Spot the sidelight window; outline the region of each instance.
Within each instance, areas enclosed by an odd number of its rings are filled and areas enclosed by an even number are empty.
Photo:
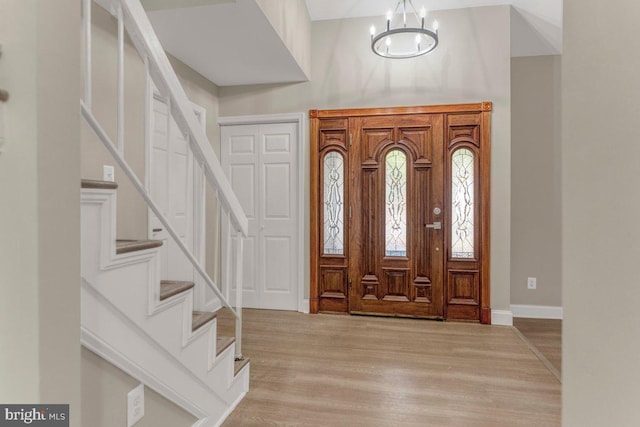
[[[407,256],[407,205],[406,201],[407,185],[407,175],[406,156],[401,150],[392,150],[387,154],[385,162],[385,212],[386,216],[385,221],[385,256]]]
[[[475,171],[475,155],[470,149],[462,148],[455,151],[452,156],[452,229],[451,240],[452,244],[451,249],[453,258],[465,258],[467,259],[475,257],[474,238],[475,216],[474,218],[475,202],[474,177]]]
[[[324,254],[331,254],[344,255],[344,216],[343,212],[344,204],[344,160],[343,155],[335,151],[330,151],[324,159]]]

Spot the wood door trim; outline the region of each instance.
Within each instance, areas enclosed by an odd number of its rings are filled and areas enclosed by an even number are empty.
[[[483,113],[492,111],[492,102],[485,101],[480,103],[460,104],[453,104],[430,106],[412,106],[400,107],[378,108],[332,109],[334,110],[310,110],[309,115],[310,119],[325,118],[352,117],[375,116],[418,114],[457,113]]]
[[[319,279],[318,281],[320,250],[320,205],[321,199],[319,183],[319,162],[320,154],[319,127],[321,119],[355,118],[370,116],[383,116],[417,114],[478,114],[480,118],[480,162],[480,233],[481,237],[480,278],[480,306],[479,321],[484,324],[491,324],[490,285],[490,180],[491,172],[490,168],[491,152],[491,120],[492,102],[485,101],[478,103],[447,105],[375,108],[338,109],[328,110],[309,110],[310,124],[310,244],[310,313],[318,313],[319,309]],[[445,118],[443,131],[448,131]],[[448,274],[445,267],[444,275]]]
[[[310,268],[310,290],[309,307],[310,313],[315,314],[319,311],[318,287],[319,261],[319,235],[320,231],[319,216],[320,193],[319,182],[319,166],[318,161],[320,156],[318,135],[319,127],[319,120],[310,120],[310,202],[311,206],[310,215],[310,255],[311,259]]]
[[[481,214],[481,249],[482,253],[481,266],[481,280],[480,297],[481,301],[480,322],[484,324],[491,324],[490,287],[490,204],[491,196],[490,192],[491,140],[491,111],[483,111],[481,114],[481,143],[483,146],[480,170]]]

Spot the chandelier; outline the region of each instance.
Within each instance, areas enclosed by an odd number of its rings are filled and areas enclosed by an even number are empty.
[[[423,55],[435,49],[438,44],[438,22],[434,21],[431,29],[425,28],[426,9],[423,7],[418,14],[411,0],[399,0],[394,11],[388,10],[386,17],[386,30],[376,35],[375,25],[370,27],[371,38],[371,48],[374,53],[382,57],[395,59],[410,58]]]

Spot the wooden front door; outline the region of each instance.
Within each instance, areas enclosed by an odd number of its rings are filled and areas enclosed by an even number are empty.
[[[357,207],[351,225],[350,245],[353,253],[349,271],[351,286],[349,296],[350,312],[443,318],[443,224],[444,192],[443,144],[443,114],[423,114],[376,117],[353,118],[350,127],[353,136],[351,158],[353,166],[351,184],[352,204]]]
[[[311,262],[310,311],[405,316],[490,323],[489,251],[490,103],[418,107],[311,111],[311,219]]]

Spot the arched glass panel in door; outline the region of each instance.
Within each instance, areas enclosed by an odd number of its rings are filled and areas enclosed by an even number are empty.
[[[452,207],[451,258],[460,258],[471,259],[475,258],[475,237],[474,233],[475,221],[475,157],[473,152],[467,148],[462,148],[455,151],[452,156],[451,164],[452,178]]]
[[[330,151],[324,158],[324,235],[323,254],[344,255],[344,160],[343,155],[335,151]]]
[[[407,161],[405,153],[399,150],[392,150],[387,155],[385,161],[385,256],[401,256],[403,257],[407,255],[407,200],[406,196],[407,192]]]

